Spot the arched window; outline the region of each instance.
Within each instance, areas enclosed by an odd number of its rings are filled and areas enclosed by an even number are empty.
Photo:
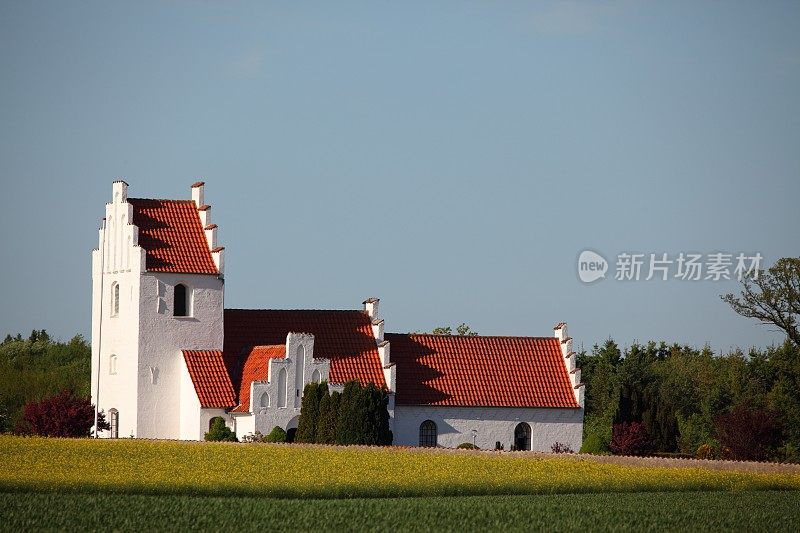
[[[190,295],[187,286],[181,283],[176,285],[174,289],[174,304],[173,308],[174,312],[174,316],[189,316],[189,297]]]
[[[261,396],[260,401],[259,403],[261,408],[266,408],[270,406],[270,398],[268,393],[264,392]]]
[[[296,352],[295,386],[295,390],[294,407],[299,408],[301,404],[301,398],[304,385],[304,368],[305,350],[303,345],[298,345]]]
[[[111,438],[119,438],[119,414],[117,409],[113,408],[109,410],[109,423],[111,428],[110,433],[111,431]]]
[[[419,432],[419,446],[424,447],[437,447],[437,426],[432,420],[426,420],[420,425]]]
[[[531,450],[531,426],[523,421],[516,426],[514,434],[514,446],[516,450]]]
[[[112,354],[109,358],[109,374],[113,375],[117,374],[117,356],[116,354]]]
[[[317,370],[316,368],[312,374],[312,382],[319,383],[321,382],[321,375],[318,369]]]
[[[281,368],[278,374],[277,386],[278,388],[278,403],[277,408],[286,407],[287,403],[287,372],[285,368]]]
[[[118,282],[113,282],[111,289],[111,316],[113,317],[118,316],[119,311],[120,297],[120,288]]]

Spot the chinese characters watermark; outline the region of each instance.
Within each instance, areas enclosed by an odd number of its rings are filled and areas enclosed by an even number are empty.
[[[622,252],[616,256],[614,279],[620,281],[659,280],[666,281],[670,279],[685,281],[708,281],[757,279],[763,257],[760,253],[749,255],[742,252],[736,253],[717,252],[706,254],[681,252],[675,255],[664,253],[636,253]],[[578,257],[578,274],[581,281],[588,283],[604,278],[609,268],[609,264],[603,256],[591,250],[584,250]]]

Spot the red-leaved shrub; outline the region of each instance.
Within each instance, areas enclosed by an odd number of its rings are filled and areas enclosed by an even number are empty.
[[[649,450],[650,444],[648,435],[645,426],[640,422],[624,422],[626,423],[615,424],[612,429],[612,439],[610,445],[611,451],[616,455],[644,455]]]
[[[49,397],[37,402],[30,402],[25,405],[23,417],[16,429],[17,433],[57,437],[85,437],[90,435],[91,429],[94,424],[94,408],[89,398],[80,398],[67,389],[54,396]],[[110,430],[110,426],[106,421],[103,413],[98,413],[98,430]]]
[[[715,425],[720,443],[723,449],[723,456],[730,459],[743,460],[763,460],[767,459],[772,449],[779,444],[781,436],[780,425],[776,414],[772,411],[761,409],[750,409],[744,406],[740,406],[715,418]]]

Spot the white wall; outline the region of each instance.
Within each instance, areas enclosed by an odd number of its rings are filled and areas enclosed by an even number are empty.
[[[202,440],[204,432],[208,430],[206,429],[201,432],[201,406],[184,358],[181,356],[180,367],[180,401],[179,405],[180,413],[180,433],[179,438],[183,440]]]
[[[119,437],[137,435],[138,339],[139,306],[138,299],[141,272],[144,268],[145,251],[138,246],[138,229],[131,223],[132,206],[127,203],[126,185],[122,182],[115,182],[113,186],[113,201],[105,206],[105,227],[99,230],[98,248],[92,252],[92,372],[91,391],[93,403],[105,413],[107,422],[109,410],[113,408],[119,411]],[[112,305],[112,291],[114,282],[119,285],[119,311],[114,315]],[[116,374],[111,374],[110,361],[111,355],[116,355]],[[101,432],[100,436],[109,437],[111,432]]]
[[[526,422],[532,427],[531,446],[534,451],[550,451],[552,446],[556,441],[567,445],[577,452],[581,447],[583,424],[583,409],[470,407],[418,406],[395,405],[394,436],[394,445],[419,446],[419,425],[427,419],[436,422],[438,435],[437,442],[439,446],[453,448],[464,442],[473,442],[472,430],[477,429],[475,444],[483,449],[494,449],[497,440],[504,446],[506,450],[510,450],[514,440],[514,430],[519,422]]]
[[[185,364],[181,350],[217,350],[223,347],[223,280],[211,275],[159,273],[144,273],[141,277],[141,296],[139,308],[138,419],[137,437],[148,438],[181,438],[181,369]],[[188,286],[192,295],[190,317],[173,317],[174,288],[179,282]],[[191,407],[186,416],[195,416]]]

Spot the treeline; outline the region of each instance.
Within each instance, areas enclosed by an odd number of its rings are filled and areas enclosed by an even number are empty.
[[[80,397],[88,397],[90,393],[91,351],[89,344],[79,334],[66,343],[53,340],[45,330],[34,330],[29,337],[24,338],[19,333],[14,337],[7,335],[0,346],[0,432],[14,431],[22,420],[24,406],[30,402],[36,402],[56,395],[65,390],[71,391]]]
[[[682,454],[692,456],[800,462],[800,348],[788,340],[782,345],[761,350],[753,349],[746,355],[740,351],[715,356],[709,348],[698,350],[690,347],[661,343],[635,344],[622,351],[612,339],[577,356],[586,390],[583,452]]]

